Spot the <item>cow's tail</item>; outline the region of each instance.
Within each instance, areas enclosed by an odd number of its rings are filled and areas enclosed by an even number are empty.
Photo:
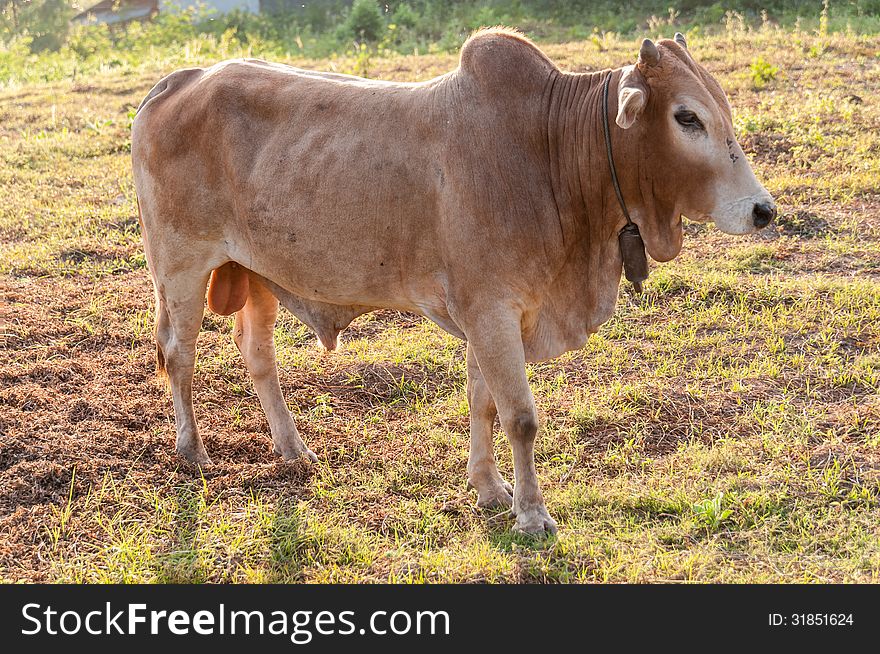
[[[160,297],[157,288],[154,293],[154,299],[155,309],[154,318],[153,337],[156,348],[156,378],[158,383],[167,387],[169,383],[169,379],[167,371],[165,355],[158,335],[159,325],[162,320],[163,314],[166,310],[164,303]]]
[[[132,128],[132,151],[135,158],[137,150],[134,143],[140,139],[138,135],[142,130],[135,127],[142,122],[142,115],[145,109],[194,81],[204,73],[204,69],[198,68],[191,68],[178,70],[168,75],[158,82],[149,92],[137,108],[135,123]],[[162,313],[166,310],[157,290],[155,295],[154,338],[156,345],[156,372],[159,379],[167,383],[167,373],[165,356],[157,336],[159,325],[163,317]],[[145,248],[148,240],[142,216],[139,199],[137,197],[138,207],[138,217]],[[134,178],[137,182],[137,174]]]
[[[160,382],[167,382],[168,378],[164,353],[157,340],[156,343],[156,374]]]
[[[157,332],[160,320],[160,314],[164,309],[158,290],[154,283],[154,302],[155,310],[154,317],[153,336],[156,347],[156,373],[159,380],[167,383],[168,378],[167,375],[165,356],[159,341]],[[138,214],[138,220],[142,235],[145,234],[139,199],[136,195],[136,199]]]
[[[150,91],[140,104],[136,112],[137,115],[149,104],[154,100],[161,97],[182,87],[205,72],[203,68],[189,68],[178,70],[168,75],[158,82]]]

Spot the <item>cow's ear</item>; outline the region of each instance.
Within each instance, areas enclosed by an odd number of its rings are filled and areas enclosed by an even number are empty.
[[[648,89],[643,77],[635,66],[625,70],[621,76],[618,88],[618,110],[616,118],[617,125],[623,129],[627,129],[633,125],[646,106],[648,97]]]

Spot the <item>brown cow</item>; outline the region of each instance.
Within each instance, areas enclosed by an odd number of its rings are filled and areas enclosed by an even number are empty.
[[[668,262],[682,245],[682,214],[739,235],[767,225],[775,213],[772,198],[755,178],[734,134],[729,104],[718,83],[690,56],[683,39],[642,42],[637,65],[587,74],[562,73],[534,44],[515,32],[495,29],[478,32],[463,45],[458,69],[425,83],[396,83],[309,71],[251,60],[226,61],[207,69],[178,70],[158,83],[142,103],[132,129],[132,157],[147,257],[155,286],[158,356],[170,379],[177,429],[177,450],[191,462],[210,463],[193,413],[192,386],[196,344],[208,285],[208,307],[222,314],[236,313],[234,335],[267,416],[275,448],[285,459],[315,456],[303,443],[283,398],[277,375],[273,335],[279,301],[310,326],[329,349],[354,317],[380,307],[420,313],[467,342],[468,398],[471,414],[468,482],[477,489],[479,506],[511,506],[521,532],[555,531],[537,482],[533,449],[539,422],[524,365],[579,348],[614,312],[622,266],[618,235],[627,222],[612,185],[603,127],[603,88],[608,80],[610,137],[622,198],[653,259]],[[515,488],[498,475],[492,447],[492,428],[498,414],[514,454]]]

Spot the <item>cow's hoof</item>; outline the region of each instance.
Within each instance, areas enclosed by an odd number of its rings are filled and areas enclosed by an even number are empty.
[[[520,533],[534,535],[545,534],[553,534],[557,533],[557,527],[556,523],[549,515],[545,507],[541,506],[526,511],[522,511],[516,514],[516,522],[513,531]]]
[[[290,449],[286,451],[282,451],[277,446],[273,448],[274,453],[282,456],[283,460],[288,462],[301,460],[304,457],[313,463],[317,463],[318,459],[316,454],[304,446],[300,449]]]
[[[190,463],[202,467],[207,467],[213,464],[212,462],[203,446],[198,448],[176,448],[177,454],[182,457]]]
[[[469,478],[467,485],[469,489],[476,489],[478,493],[477,507],[482,508],[502,508],[507,509],[512,507],[513,503],[513,486],[507,482],[497,474],[476,484],[474,479]]]
[[[512,487],[504,481],[502,485],[481,491],[478,491],[478,497],[477,504],[478,508],[493,509],[501,508],[506,509],[512,508],[513,502]]]

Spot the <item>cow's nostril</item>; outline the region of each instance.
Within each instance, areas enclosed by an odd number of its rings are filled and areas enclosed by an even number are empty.
[[[753,211],[753,220],[756,227],[762,228],[768,225],[776,216],[776,208],[773,204],[762,203],[760,204],[755,204]]]

